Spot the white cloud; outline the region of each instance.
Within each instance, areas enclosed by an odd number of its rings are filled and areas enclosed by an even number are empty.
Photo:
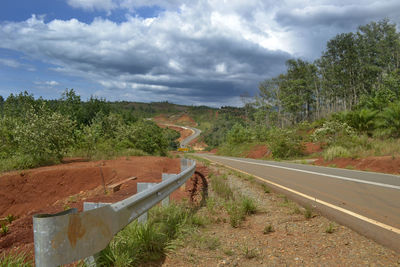
[[[99,85],[102,89],[97,92],[99,96],[144,101],[165,100],[179,99],[199,103],[216,103],[224,100],[222,104],[236,103],[239,95],[245,91],[256,92],[258,83],[262,80],[284,71],[284,61],[292,56],[299,56],[311,59],[318,57],[327,40],[339,32],[353,31],[357,25],[381,18],[385,12],[396,19],[400,18],[399,5],[396,1],[381,2],[369,0],[367,5],[354,1],[309,1],[291,0],[278,2],[274,1],[250,0],[246,1],[196,0],[191,1],[131,0],[67,0],[71,6],[88,10],[103,10],[109,12],[117,8],[131,11],[142,6],[158,6],[165,9],[158,17],[144,19],[131,13],[125,22],[116,23],[107,19],[97,18],[91,23],[84,23],[75,19],[67,20],[55,20],[45,23],[43,19],[35,16],[23,22],[9,22],[0,24],[1,48],[16,50],[37,59],[55,65],[54,70],[60,73],[83,78]],[[0,60],[0,64],[7,64]]]
[[[45,86],[52,87],[59,85],[60,84],[56,81],[52,80],[53,81],[35,81],[34,84],[39,85]]]
[[[0,64],[13,68],[18,68],[23,65],[17,61],[13,59],[0,58]]]
[[[101,11],[108,11],[108,12],[118,7],[118,5],[112,0],[67,0],[67,3],[71,6],[75,8],[79,8],[90,11],[98,10]]]

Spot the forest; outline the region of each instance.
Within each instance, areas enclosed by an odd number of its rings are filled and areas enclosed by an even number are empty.
[[[400,136],[400,36],[396,25],[386,19],[361,26],[354,32],[339,34],[327,42],[321,57],[312,62],[301,59],[291,59],[286,62],[287,72],[260,82],[258,95],[253,98],[243,97],[242,116],[220,116],[219,122],[205,131],[204,141],[212,147],[220,146],[220,154],[239,155],[252,143],[266,143],[275,158],[291,158],[301,156],[304,142],[320,142],[328,150],[326,157],[345,156],[357,156],[361,150],[368,150],[373,145],[392,146]]]
[[[124,104],[108,102],[103,99],[92,98],[83,102],[73,89],[67,89],[58,100],[52,100],[36,99],[26,92],[8,96],[6,100],[1,96],[0,101],[0,171],[25,168],[30,168],[38,166],[59,163],[65,157],[82,157],[90,159],[101,159],[124,155],[128,156],[135,155],[166,155],[168,150],[177,148],[178,144],[175,140],[179,137],[179,133],[173,130],[160,128],[153,122],[145,119],[144,115],[153,111],[140,109],[126,108]]]

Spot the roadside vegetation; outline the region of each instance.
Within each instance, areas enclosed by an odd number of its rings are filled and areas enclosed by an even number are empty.
[[[109,158],[124,155],[166,155],[169,149],[175,149],[178,145],[175,140],[179,137],[179,133],[170,129],[161,129],[153,122],[136,117],[133,113],[107,102],[103,99],[91,98],[84,103],[73,90],[66,90],[59,100],[50,100],[36,99],[26,92],[15,95],[11,94],[5,101],[0,101],[0,171],[29,168],[44,165],[59,163],[64,156],[75,157],[84,157],[90,159],[96,159]]]
[[[312,143],[320,145],[324,151],[316,155],[328,160],[340,157],[360,157],[390,155],[394,157],[399,156],[400,142],[400,35],[395,25],[386,19],[360,26],[356,32],[338,34],[327,43],[326,48],[321,57],[313,62],[308,62],[301,59],[291,59],[286,62],[287,72],[261,82],[259,86],[259,93],[255,98],[243,97],[244,108],[221,117],[221,121],[204,134],[204,140],[211,148],[218,147],[218,154],[237,156],[245,156],[251,146],[258,144],[267,146],[274,159],[291,159],[305,156],[305,144]]]

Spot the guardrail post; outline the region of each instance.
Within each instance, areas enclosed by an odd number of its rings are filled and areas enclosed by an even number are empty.
[[[162,173],[162,181],[163,181],[176,177],[176,176],[177,175],[173,174]],[[165,207],[163,206],[168,206],[170,201],[170,195],[167,196],[169,197],[164,198],[162,201],[162,206]]]
[[[144,191],[148,189],[157,184],[158,183],[137,183],[137,193]],[[143,224],[147,222],[148,215],[147,211],[137,218],[138,222]]]
[[[108,205],[113,204],[111,203],[107,203],[97,202],[99,203],[93,202],[84,202],[83,205],[83,211],[86,211],[95,209]],[[96,260],[99,256],[100,252],[93,255],[84,259],[85,265],[91,267],[97,267]]]
[[[190,161],[186,158],[181,158],[181,172],[185,170],[190,167]],[[184,191],[185,191],[186,187],[186,183],[182,185],[179,189],[179,190]]]

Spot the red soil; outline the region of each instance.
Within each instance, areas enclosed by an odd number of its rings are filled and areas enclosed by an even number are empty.
[[[178,123],[184,124],[190,126],[197,126],[197,124],[191,117],[186,114],[185,114],[181,116],[175,121]]]
[[[317,143],[307,142],[303,144],[305,148],[304,151],[305,154],[308,155],[319,152],[322,152],[323,150],[320,143]]]
[[[40,213],[54,213],[62,211],[67,208],[78,208],[81,212],[84,201],[95,202],[116,202],[131,196],[137,192],[137,182],[161,182],[161,173],[180,173],[180,160],[160,157],[130,157],[113,160],[90,162],[77,162],[22,171],[11,172],[0,175],[0,218],[11,214],[19,217],[9,225],[9,234],[0,237],[0,254],[11,249],[20,248],[29,252],[33,251],[32,215]],[[103,174],[106,186],[133,176],[138,178],[124,183],[119,191],[113,193],[109,191],[105,195],[100,169]],[[172,194],[172,199],[180,199],[188,196],[191,183],[189,179],[186,186],[186,190],[177,191]]]
[[[154,117],[153,120],[157,122],[167,122],[168,120],[168,119],[164,114],[160,114],[160,115]]]
[[[258,159],[268,157],[270,154],[270,152],[267,146],[265,145],[256,145],[247,153],[246,157],[249,158]]]
[[[393,174],[400,174],[400,157],[385,156],[380,157],[369,157],[361,159],[342,158],[338,158],[331,161],[325,161],[321,158],[314,162],[315,165],[326,166],[335,165],[336,167],[360,170],[377,172]]]

